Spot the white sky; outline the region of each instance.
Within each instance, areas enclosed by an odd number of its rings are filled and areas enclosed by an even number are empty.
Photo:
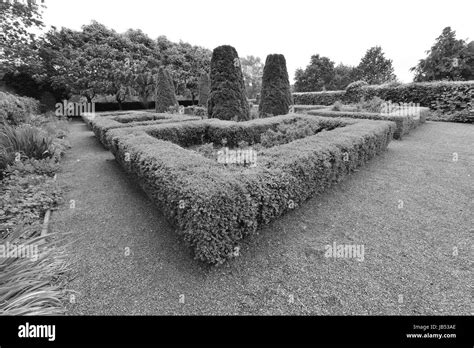
[[[411,82],[412,78],[409,68],[417,64],[418,60],[426,56],[425,51],[430,48],[445,26],[451,26],[458,38],[474,40],[474,1],[466,0],[320,0],[132,0],[44,0],[47,7],[43,15],[45,23],[59,28],[63,26],[78,30],[83,25],[94,19],[119,32],[123,32],[129,28],[140,29],[154,39],[165,34],[172,42],[181,40],[212,49],[223,44],[229,44],[236,48],[240,56],[253,55],[261,57],[263,61],[268,53],[280,53],[285,55],[290,76],[292,78],[297,67],[305,68],[313,54],[327,56],[337,64],[357,65],[367,49],[379,44],[388,58],[392,59],[396,74],[402,82]]]

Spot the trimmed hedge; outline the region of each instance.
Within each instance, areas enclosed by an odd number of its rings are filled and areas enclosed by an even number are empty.
[[[267,56],[264,67],[262,81],[261,98],[259,106],[259,117],[272,117],[278,115],[283,115],[288,114],[290,105],[293,104],[290,90],[290,86],[285,57],[281,54],[271,54]]]
[[[457,82],[432,82],[404,84],[397,86],[386,85],[372,86],[368,86],[362,87],[362,91],[366,99],[377,96],[385,100],[389,100],[399,103],[418,103],[422,106],[440,110],[445,112],[452,111],[469,110],[474,108],[474,81],[461,81]],[[346,100],[350,101],[350,97],[346,95]]]
[[[310,92],[293,94],[295,104],[303,104],[310,105],[314,104],[331,105],[338,100],[344,103],[354,103],[359,102],[361,97],[368,99],[376,97],[395,103],[418,103],[422,106],[441,110],[445,112],[450,112],[474,109],[474,81],[466,81],[446,82],[442,81],[440,82],[433,82],[413,83],[396,85],[392,84],[361,86],[343,91]]]
[[[176,228],[193,252],[196,259],[217,265],[234,256],[235,249],[241,239],[256,232],[258,227],[275,219],[336,182],[342,179],[353,170],[385,150],[392,137],[395,126],[392,122],[346,119],[335,119],[293,114],[239,123],[212,119],[204,121],[109,130],[107,140],[116,159],[128,173],[132,174],[157,206]],[[310,122],[319,122],[327,127],[342,126],[330,131],[323,132],[286,144],[266,149],[258,154],[257,167],[238,170],[228,170],[220,164],[182,147],[211,140],[218,142],[224,134],[231,144],[241,140],[252,140],[264,130],[297,119],[304,119]]]
[[[346,91],[324,91],[322,92],[303,92],[293,93],[294,104],[309,105],[324,105],[328,106],[333,104],[337,101],[343,100]]]
[[[188,121],[201,119],[199,117],[191,116],[186,116],[175,114],[154,113],[146,112],[141,113],[137,112],[136,113],[109,116],[95,117],[89,120],[89,126],[101,143],[106,147],[105,140],[106,135],[109,130],[117,128],[128,128],[146,125],[151,125],[165,123],[170,123]]]
[[[427,118],[428,120],[433,121],[453,122],[466,123],[474,123],[474,109],[470,111],[466,110],[458,111],[445,113],[437,112],[432,112]]]
[[[8,123],[12,125],[18,125],[27,121],[30,115],[39,113],[39,102],[35,99],[27,97],[22,97],[12,94],[0,91],[0,123],[4,122]]]
[[[210,92],[207,105],[209,118],[216,118],[226,120],[246,121],[250,119],[250,111],[246,96],[245,86],[242,71],[238,54],[234,47],[227,45],[223,45],[214,49],[211,60],[210,75]]]
[[[164,68],[160,66],[156,79],[155,109],[156,113],[162,113],[167,111],[170,106],[178,105],[175,93],[174,85],[170,75],[168,71]]]
[[[422,123],[426,123],[426,117],[429,112],[429,108],[422,108],[419,118],[415,118],[410,116],[405,116],[385,114],[362,112],[337,111],[333,111],[326,109],[311,110],[304,113],[309,115],[338,118],[343,118],[364,119],[384,121],[392,121],[397,125],[392,138],[400,140],[404,137],[403,136],[408,134],[410,130],[415,128]]]
[[[142,102],[122,102],[122,110],[120,110],[118,103],[114,102],[95,102],[95,111],[98,112],[122,111],[142,110],[146,110],[155,109],[155,101],[148,101],[148,108],[145,107]],[[178,105],[186,106],[197,105],[198,101],[186,100],[178,100]]]
[[[80,115],[80,116],[85,123],[89,126],[90,129],[91,125],[91,121],[95,118],[98,117],[106,117],[126,115],[138,114],[149,113],[153,112],[154,114],[154,110],[147,110],[139,111],[135,110],[131,110],[129,111],[117,111],[105,112],[85,113]]]
[[[121,102],[122,110],[120,110],[119,104],[115,102],[94,102],[95,110],[97,112],[120,111],[138,110],[142,110],[146,109],[142,102]],[[153,108],[154,110],[155,105],[154,101],[148,103],[148,108]]]
[[[327,105],[294,105],[293,108],[294,112],[297,113],[303,113],[310,110],[324,109],[327,108]]]

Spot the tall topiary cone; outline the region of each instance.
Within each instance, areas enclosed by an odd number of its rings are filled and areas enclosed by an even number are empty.
[[[290,89],[289,77],[286,66],[286,61],[284,56],[280,54],[271,54],[267,56],[263,72],[262,87],[259,108],[259,117],[266,117],[288,114],[290,105],[292,105],[292,97]]]
[[[167,112],[169,107],[177,105],[177,102],[174,89],[173,83],[170,75],[166,69],[160,68],[157,75],[156,91],[155,98],[155,112],[160,113]]]
[[[200,79],[199,88],[199,101],[198,105],[202,106],[207,107],[208,97],[209,99],[210,87],[210,82],[209,75],[207,74],[203,74]]]
[[[225,44],[214,49],[211,60],[210,81],[211,79],[210,92],[208,103],[208,114],[209,118],[217,118],[225,120],[245,121],[250,119],[250,112],[245,90],[243,76],[238,55],[234,47]]]

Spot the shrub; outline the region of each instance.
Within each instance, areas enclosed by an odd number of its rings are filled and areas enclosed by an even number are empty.
[[[470,111],[466,109],[465,110],[450,112],[445,113],[440,111],[436,111],[432,112],[431,113],[428,118],[429,120],[436,121],[454,122],[465,123],[474,123],[474,110]]]
[[[246,96],[244,81],[239,58],[236,50],[232,46],[224,45],[214,49],[211,60],[210,81],[211,79],[210,93],[208,103],[208,114],[209,118],[216,118],[226,120],[244,121],[250,119],[249,107]]]
[[[205,157],[211,159],[215,160],[217,159],[217,155],[214,144],[212,143],[207,143],[200,145],[196,146],[193,150]]]
[[[184,114],[184,109],[185,107],[181,105],[173,105],[175,106],[170,106],[168,109],[168,113],[173,114]]]
[[[168,107],[178,105],[175,94],[174,87],[172,80],[167,70],[161,67],[158,72],[157,77],[156,90],[155,111],[158,113],[162,113],[167,111]]]
[[[356,107],[357,111],[362,112],[377,113],[381,113],[383,104],[387,102],[377,96],[367,100],[365,98],[361,98],[361,100],[355,105]]]
[[[331,130],[343,124],[342,122],[340,123],[335,122],[334,124],[329,127],[324,127],[319,123],[311,123],[306,120],[300,120],[294,123],[286,124],[279,124],[276,130],[269,129],[261,135],[261,145],[267,148],[288,143],[293,141],[299,139],[314,135],[323,130]]]
[[[297,113],[304,113],[307,111],[311,110],[324,109],[328,107],[325,105],[294,105],[294,112]]]
[[[13,125],[18,125],[27,121],[31,114],[39,113],[39,102],[36,100],[31,98],[18,96],[8,93],[0,91],[0,123],[7,123]]]
[[[370,98],[377,96],[385,100],[389,100],[395,103],[417,103],[424,107],[429,107],[432,109],[439,110],[443,112],[451,112],[455,111],[468,110],[474,108],[474,81],[469,81],[447,82],[442,81],[438,82],[431,82],[403,84],[395,87],[389,85],[369,86],[363,87],[365,97]],[[346,99],[350,99],[347,95]]]
[[[361,80],[350,83],[345,90],[345,94],[343,100],[346,102],[357,102],[361,99],[365,97],[365,91],[364,87],[368,85],[368,83],[362,80]]]
[[[26,124],[16,127],[10,126],[6,125],[0,125],[0,172],[6,168],[8,164],[12,164],[16,160],[23,158],[27,158],[42,159],[54,156],[53,139],[48,136],[43,130]]]
[[[22,225],[30,225],[42,218],[47,210],[54,208],[61,202],[61,190],[55,181],[47,175],[41,175],[35,172],[30,173],[31,168],[25,169],[18,169],[15,170],[10,169],[9,174],[1,181],[0,194],[0,232],[5,235],[10,233],[16,227]],[[40,165],[44,168],[48,165]],[[34,165],[38,168],[38,164]]]
[[[342,111],[343,107],[343,104],[339,100],[335,102],[331,108],[332,111]]]
[[[344,99],[345,91],[326,91],[322,92],[307,92],[293,93],[294,105],[322,105],[326,106],[333,105],[336,101]]]
[[[207,107],[208,97],[209,99],[210,87],[210,82],[209,75],[207,74],[202,74],[200,79],[199,88],[199,101],[198,105],[205,107]]]
[[[194,121],[170,125],[143,126],[125,130],[115,129],[110,131],[107,138],[114,156],[127,172],[136,178],[144,190],[175,227],[193,252],[196,259],[217,265],[234,256],[235,249],[241,239],[256,232],[257,228],[277,218],[344,177],[352,171],[383,151],[391,140],[394,126],[392,122],[377,122],[366,120],[338,120],[301,115],[285,115],[239,123],[217,120]],[[278,129],[279,124],[293,124],[295,120],[305,120],[309,123],[326,128],[343,125],[331,131],[323,131],[315,135],[263,150],[258,155],[257,166],[236,171],[229,170],[213,161],[182,147],[208,143],[219,144],[226,137],[229,148],[243,143],[252,144],[259,140],[261,134],[269,129]]]
[[[43,159],[39,160],[32,158],[28,158],[20,161],[16,161],[12,164],[8,166],[4,173],[5,176],[14,175],[18,175],[23,176],[33,174],[42,175],[52,177],[59,171],[60,167],[59,163],[55,159],[51,158]]]
[[[184,108],[184,114],[187,115],[193,115],[203,117],[207,117],[207,108],[198,106],[192,106]]]
[[[259,107],[259,116],[262,117],[281,115],[287,114],[292,103],[292,99],[285,57],[280,54],[271,54],[267,56],[264,68],[263,74],[261,95],[261,99]]]

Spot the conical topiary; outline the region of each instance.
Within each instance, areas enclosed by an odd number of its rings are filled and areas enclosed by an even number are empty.
[[[167,112],[169,107],[177,105],[177,102],[174,89],[173,83],[170,75],[166,69],[160,68],[157,75],[156,89],[155,100],[155,112],[160,113]]]
[[[286,61],[284,56],[280,54],[271,54],[267,56],[264,68],[262,82],[262,88],[259,106],[259,117],[265,117],[283,115],[288,113],[290,105],[292,105],[292,97],[290,89],[289,77],[286,66]]]
[[[209,75],[207,74],[203,74],[200,79],[199,90],[199,101],[198,105],[202,106],[207,107],[208,97],[209,99],[210,87],[210,82]]]
[[[227,45],[216,47],[212,53],[210,78],[211,82],[208,103],[208,112],[209,118],[217,118],[225,120],[245,121],[250,119],[250,112],[245,90],[243,76],[238,55],[234,47]]]

